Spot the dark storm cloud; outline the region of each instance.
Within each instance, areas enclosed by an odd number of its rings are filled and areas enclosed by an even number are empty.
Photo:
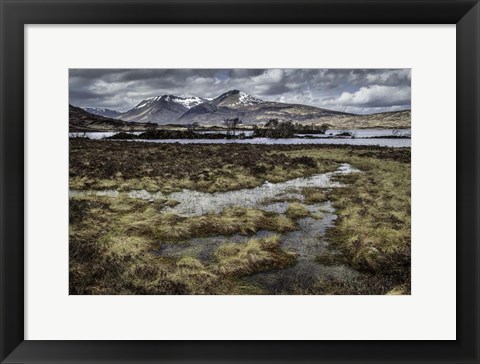
[[[208,98],[216,97],[231,89],[238,89],[264,100],[298,103],[356,113],[369,113],[405,109],[411,107],[411,69],[71,69],[69,76],[70,103],[82,107],[105,107],[123,111],[129,109],[148,97],[170,94],[181,96],[198,96]]]

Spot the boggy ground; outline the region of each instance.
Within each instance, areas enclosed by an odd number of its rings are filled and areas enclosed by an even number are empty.
[[[278,182],[304,176],[333,171],[342,163],[348,163],[363,172],[335,177],[347,187],[332,189],[309,188],[302,190],[304,201],[290,201],[286,214],[262,211],[261,206],[257,208],[231,207],[217,214],[212,213],[201,216],[184,217],[163,211],[164,207],[176,203],[170,200],[148,201],[130,198],[123,193],[118,197],[83,196],[70,199],[70,294],[269,294],[243,278],[259,272],[286,268],[296,264],[296,255],[281,249],[279,237],[253,238],[256,231],[267,230],[280,234],[297,229],[297,220],[309,214],[304,205],[331,200],[338,216],[334,226],[326,231],[332,252],[319,254],[316,261],[324,265],[347,264],[362,273],[358,278],[348,282],[320,278],[307,287],[292,288],[291,294],[410,294],[410,149],[396,149],[373,147],[306,145],[191,145],[79,140],[70,140],[70,189],[144,189],[169,193],[183,188],[211,192],[257,187],[266,181]],[[228,237],[234,234],[253,236],[244,243],[229,243],[228,239],[214,251],[212,260],[206,262],[187,255],[180,258],[169,258],[154,254],[160,241],[181,241],[194,237],[223,235]]]

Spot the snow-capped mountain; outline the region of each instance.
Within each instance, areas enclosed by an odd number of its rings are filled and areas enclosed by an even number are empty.
[[[238,90],[231,90],[227,92],[212,100],[211,103],[216,106],[225,107],[238,107],[251,106],[260,104],[264,103],[264,101]]]
[[[150,97],[142,101],[130,110],[118,116],[118,118],[126,121],[147,122],[162,124],[174,123],[184,113],[191,108],[204,102],[205,100],[199,97],[180,97],[173,95],[164,95],[162,96]]]
[[[176,124],[189,124],[197,122],[201,125],[222,125],[225,119],[237,117],[241,119],[243,124],[248,124],[253,125],[268,122],[269,119],[278,119],[282,121],[289,121],[301,123],[315,123],[325,121],[322,118],[341,115],[350,115],[345,113],[324,109],[306,105],[284,103],[280,102],[264,101],[239,90],[231,90],[210,101],[206,101],[190,109],[177,119]]]
[[[111,118],[116,118],[122,113],[120,112],[112,109],[96,107],[87,107],[82,109],[92,114]]]
[[[143,100],[130,110],[117,116],[121,120],[147,123],[149,122],[161,125],[170,124],[189,124],[197,122],[201,125],[222,125],[225,119],[239,117],[243,123],[251,125],[265,123],[270,119],[275,118],[284,121],[289,121],[303,123],[321,122],[325,116],[342,115],[349,115],[340,112],[304,105],[265,101],[239,90],[234,89],[226,92],[215,98],[209,99],[198,97],[181,97],[173,95],[167,95],[152,97]]]

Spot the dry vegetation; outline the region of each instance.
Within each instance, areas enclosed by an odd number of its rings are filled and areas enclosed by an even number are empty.
[[[324,265],[347,264],[366,274],[347,283],[320,279],[309,287],[290,293],[307,294],[393,294],[410,293],[410,150],[371,147],[228,145],[182,145],[71,140],[70,164],[71,188],[90,188],[147,189],[167,192],[186,187],[204,191],[220,191],[257,186],[266,181],[281,181],[300,176],[335,170],[340,163],[349,163],[363,172],[337,178],[347,187],[327,190],[308,188],[300,191],[306,198],[302,201],[289,201],[287,213],[282,215],[251,208],[233,207],[219,213],[187,218],[162,211],[165,205],[175,205],[176,201],[162,200],[151,202],[121,196],[116,198],[86,196],[70,199],[70,294],[257,294],[268,293],[240,278],[258,272],[295,265],[295,256],[282,250],[279,238],[251,239],[243,244],[226,241],[216,251],[212,260],[207,262],[188,256],[179,259],[162,257],[155,253],[160,241],[181,241],[192,237],[241,234],[249,236],[260,230],[274,231],[280,234],[296,229],[296,220],[309,214],[305,205],[331,200],[338,215],[335,225],[326,232],[333,251],[318,256],[317,262]]]
[[[227,145],[189,145],[107,141],[71,139],[69,161],[70,189],[108,189],[117,188],[121,190],[143,189],[168,193],[185,188],[206,192],[224,191],[260,186],[264,181],[277,182],[321,172],[334,171],[339,164],[326,160],[319,165],[311,158],[302,156],[290,157],[283,153],[276,153],[277,148],[270,146],[243,144],[233,146]],[[281,148],[288,150],[288,145]]]
[[[325,191],[318,190],[318,199],[327,198],[332,201],[339,217],[334,226],[327,231],[327,237],[333,249],[342,253],[318,257],[317,261],[321,263],[346,263],[359,270],[370,274],[355,282],[351,282],[347,285],[336,282],[318,282],[318,289],[312,291],[333,293],[344,292],[350,294],[355,293],[378,292],[387,293],[392,289],[406,293],[410,293],[411,233],[411,169],[409,149],[390,149],[353,148],[342,151],[337,150],[327,151],[309,151],[308,155],[314,158],[326,158],[330,157],[334,160],[341,158],[363,172],[336,177],[347,187],[339,189],[330,189],[325,197]],[[307,200],[316,195],[315,188],[304,192]]]
[[[293,219],[296,219],[308,216],[310,213],[308,209],[302,204],[297,202],[293,202],[287,207],[286,214],[287,216]]]
[[[187,218],[160,212],[151,203],[126,197],[112,198],[91,196],[70,199],[70,294],[229,294],[242,293],[248,288],[253,292],[258,293],[258,289],[254,287],[239,286],[235,281],[237,277],[266,270],[282,268],[294,263],[294,256],[280,250],[278,237],[262,239],[251,239],[246,244],[234,243],[221,245],[214,254],[216,261],[205,263],[195,258],[187,256],[177,260],[164,258],[154,253],[159,240],[181,240],[194,236],[227,235],[235,233],[250,234],[261,228],[281,232],[295,229],[295,222],[282,216],[253,209],[231,208],[221,214]]]
[[[316,124],[326,123],[330,125],[335,129],[351,129],[374,128],[383,128],[387,129],[400,128],[411,128],[411,110],[402,110],[404,111],[388,112],[365,115],[344,115],[340,114],[325,118]]]

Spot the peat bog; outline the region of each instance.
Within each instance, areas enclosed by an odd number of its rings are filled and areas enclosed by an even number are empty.
[[[410,169],[410,148],[389,148],[369,146],[223,144],[163,144],[144,142],[71,138],[70,143],[69,168],[71,192],[70,202],[70,294],[410,294]],[[212,201],[198,214],[185,207],[189,201],[193,205],[208,200]]]

